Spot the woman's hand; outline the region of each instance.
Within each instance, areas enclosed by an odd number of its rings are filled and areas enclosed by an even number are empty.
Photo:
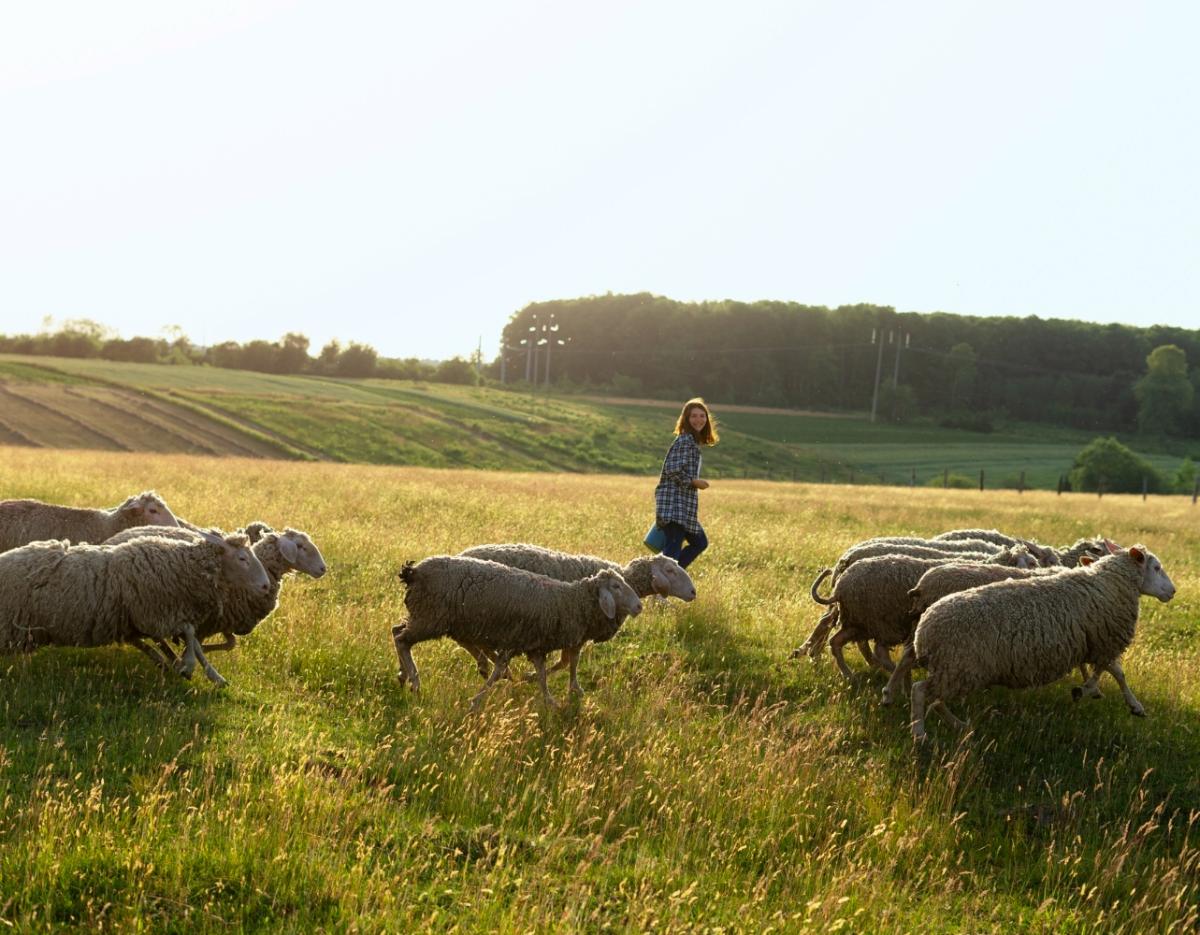
[[[699,490],[707,489],[710,483],[706,480],[701,478],[694,478],[691,482],[692,487]]]

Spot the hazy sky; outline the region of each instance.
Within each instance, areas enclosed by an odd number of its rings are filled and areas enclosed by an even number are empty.
[[[179,324],[198,343],[307,333],[315,350],[331,337],[370,343],[386,356],[466,357],[480,341],[491,358],[507,317],[531,300],[644,290],[681,299],[774,299],[828,305],[870,301],[909,310],[1200,326],[1200,63],[1200,4],[1075,2],[568,2],[84,2],[41,1],[0,6],[0,332],[39,331],[44,319],[94,318],[128,337]]]

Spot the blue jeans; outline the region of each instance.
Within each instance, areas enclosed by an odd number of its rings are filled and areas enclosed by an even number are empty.
[[[666,543],[663,548],[662,553],[667,556],[676,559],[682,568],[687,568],[698,555],[705,550],[708,544],[707,538],[703,531],[698,534],[689,533],[681,524],[674,522],[660,524],[666,534]],[[686,547],[682,546],[686,538],[688,543]]]

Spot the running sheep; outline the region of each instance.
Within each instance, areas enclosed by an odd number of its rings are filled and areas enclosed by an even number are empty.
[[[1043,567],[1058,566],[1075,567],[1082,555],[1100,557],[1106,554],[1102,537],[1082,538],[1069,546],[1054,547],[1042,545],[1034,540],[1010,536],[994,529],[980,529],[975,528],[949,531],[935,536],[933,541],[937,543],[946,543],[966,540],[989,542],[999,546],[1025,545]]]
[[[0,553],[39,540],[67,539],[74,543],[101,543],[122,531],[132,527],[150,525],[177,527],[179,522],[162,499],[153,491],[146,491],[130,497],[119,505],[110,509],[78,508],[45,503],[34,499],[7,500],[0,502]]]
[[[187,648],[178,670],[188,678],[199,661],[209,679],[220,685],[226,683],[206,659],[196,634],[220,618],[226,593],[233,587],[264,594],[270,589],[266,572],[249,548],[245,536],[221,536],[212,531],[188,542],[145,537],[117,545],[72,545],[67,541],[40,541],[0,554],[0,652],[30,652],[43,645],[91,647],[124,642],[133,644],[153,658],[158,654],[142,640],[182,638]]]
[[[276,608],[283,578],[290,572],[301,572],[318,579],[326,573],[327,566],[319,550],[306,533],[288,527],[281,534],[262,521],[255,521],[241,530],[251,544],[251,550],[267,572],[269,586],[266,593],[251,592],[239,587],[228,587],[220,617],[197,629],[196,634],[206,652],[232,650],[236,645],[238,636],[246,636]],[[177,529],[149,526],[127,530],[107,540],[106,544],[115,544],[154,536],[182,541],[194,541],[204,534],[189,524]],[[176,666],[174,653],[166,641],[160,640],[158,646],[166,665]],[[203,640],[218,634],[224,637],[221,643],[204,645]]]
[[[831,569],[822,570],[809,591],[815,601],[831,608],[820,619],[804,644],[792,653],[793,657],[806,653],[815,659],[836,624],[841,627],[829,642],[831,652],[840,670],[848,678],[853,678],[842,654],[842,647],[851,640],[861,643],[874,639],[875,649],[873,655],[864,654],[871,661],[889,673],[894,669],[889,653],[891,647],[904,644],[910,639],[915,622],[908,593],[928,569],[962,558],[919,557],[895,553],[861,559],[850,565],[836,582],[829,598],[820,597],[818,588]],[[993,555],[984,561],[994,564],[1020,564],[1028,561],[1027,553],[1019,546]]]
[[[946,710],[948,702],[993,685],[1021,688],[1050,684],[1080,665],[1094,666],[1091,688],[1103,670],[1113,674],[1133,715],[1144,716],[1145,711],[1128,686],[1118,659],[1135,636],[1140,595],[1152,596],[1163,602],[1171,600],[1176,590],[1156,556],[1139,544],[1124,550],[1106,541],[1110,554],[1087,566],[1064,570],[1056,575],[998,582],[946,596],[929,607],[921,617],[913,637],[915,664],[926,667],[928,677],[913,684],[911,730],[915,740],[925,740],[925,714],[938,708],[959,729],[968,726]]]
[[[577,581],[606,569],[616,571],[641,599],[654,594],[664,597],[676,597],[688,603],[696,598],[696,590],[691,578],[676,560],[664,555],[640,556],[623,565],[592,555],[566,553],[527,543],[507,543],[474,546],[458,553],[463,556],[489,560],[563,581]],[[578,656],[582,650],[581,646],[565,650],[558,661],[547,672],[551,674],[569,667],[571,674],[571,690],[583,694],[576,678]],[[487,677],[494,662],[480,647],[462,644],[475,657],[480,676]]]
[[[399,682],[410,682],[415,693],[421,686],[411,647],[421,642],[445,636],[495,654],[496,662],[484,688],[471,699],[475,710],[497,679],[502,676],[512,655],[525,654],[533,664],[546,704],[557,706],[547,687],[545,661],[547,653],[611,639],[628,616],[640,613],[642,605],[634,590],[615,572],[607,568],[576,582],[564,582],[495,562],[469,557],[440,555],[405,564],[398,575],[406,585],[407,620],[391,629],[400,665]],[[572,661],[572,683],[577,684]]]

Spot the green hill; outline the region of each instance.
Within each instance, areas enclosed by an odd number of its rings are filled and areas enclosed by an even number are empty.
[[[0,444],[127,451],[147,451],[439,467],[470,467],[520,471],[654,473],[659,467],[677,411],[677,403],[604,399],[400,381],[283,376],[205,367],[178,367],[63,358],[27,358],[0,354]],[[987,487],[1018,486],[1053,488],[1092,433],[1019,425],[984,435],[932,425],[872,424],[862,417],[728,406],[713,401],[723,441],[704,456],[706,476],[922,485],[949,472],[977,480],[982,469]],[[1179,459],[1148,453],[1147,458],[1164,472],[1174,473]]]

